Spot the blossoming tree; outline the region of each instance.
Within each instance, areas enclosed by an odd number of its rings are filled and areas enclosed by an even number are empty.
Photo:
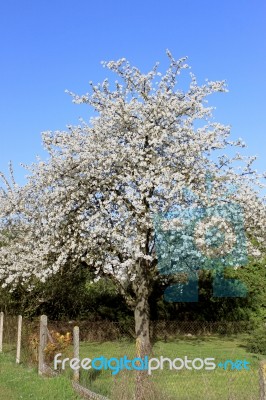
[[[212,108],[207,105],[206,97],[215,92],[226,92],[225,81],[198,84],[194,75],[190,74],[191,79],[188,88],[178,87],[179,75],[187,70],[186,59],[175,60],[168,51],[169,67],[164,75],[158,72],[158,63],[148,74],[143,74],[124,59],[103,64],[119,76],[112,87],[107,79],[101,84],[91,85],[90,93],[81,96],[70,93],[75,103],[86,103],[98,113],[89,123],[82,122],[79,126],[69,126],[67,131],[43,132],[43,144],[50,156],[46,162],[40,160],[29,167],[30,173],[27,185],[19,187],[6,181],[7,188],[1,191],[0,212],[3,229],[8,230],[14,234],[2,236],[0,252],[0,273],[5,285],[15,285],[18,281],[34,283],[35,279],[45,280],[49,275],[60,271],[66,264],[74,267],[80,264],[93,270],[96,278],[106,275],[112,279],[129,304],[134,310],[136,335],[143,345],[142,353],[148,352],[150,347],[149,328],[149,297],[153,283],[159,277],[155,244],[154,215],[170,211],[174,205],[187,206],[188,201],[184,193],[184,188],[190,189],[198,198],[191,201],[196,206],[198,202],[206,206],[222,201],[229,201],[240,204],[244,211],[245,228],[249,253],[254,255],[262,245],[265,237],[265,203],[259,195],[260,177],[251,167],[256,157],[246,158],[237,153],[230,157],[227,148],[245,146],[240,140],[236,142],[230,141],[230,128],[212,120]],[[206,190],[206,172],[213,176],[211,196]],[[224,200],[224,194],[233,184],[236,189],[230,192]]]

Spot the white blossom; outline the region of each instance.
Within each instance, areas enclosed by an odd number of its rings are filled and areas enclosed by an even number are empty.
[[[102,64],[118,75],[115,89],[111,90],[108,80],[98,85],[90,84],[90,92],[80,96],[69,92],[75,103],[87,104],[97,112],[97,116],[77,126],[69,126],[66,131],[47,131],[42,134],[43,144],[49,156],[48,161],[39,161],[27,167],[29,174],[27,184],[22,187],[10,182],[3,176],[6,187],[0,194],[0,213],[1,223],[0,274],[5,285],[16,285],[20,277],[27,282],[37,277],[42,281],[66,265],[75,266],[82,262],[95,271],[96,279],[105,274],[111,277],[123,291],[127,285],[133,285],[133,293],[144,279],[148,287],[157,276],[157,257],[154,244],[155,232],[153,220],[155,215],[167,212],[177,205],[182,208],[202,206],[209,207],[220,202],[240,204],[244,212],[244,222],[250,254],[257,254],[265,245],[265,200],[258,194],[262,184],[260,175],[252,169],[255,157],[245,158],[237,151],[235,156],[223,155],[230,147],[243,147],[242,141],[230,141],[230,127],[212,121],[212,109],[206,106],[206,97],[215,92],[227,92],[225,81],[207,82],[200,86],[191,74],[191,85],[187,91],[177,87],[177,77],[187,69],[186,59],[175,60],[168,51],[170,64],[166,73],[157,72],[158,64],[146,75],[123,59]],[[211,193],[206,188],[206,172],[213,177]],[[182,231],[182,221],[171,221],[169,226]],[[229,230],[227,237],[227,249],[232,245],[233,237]],[[184,188],[194,194],[189,201],[184,193]],[[256,239],[260,248],[253,248],[252,239]],[[242,169],[236,169],[242,161]],[[198,237],[199,247],[203,245]],[[236,191],[230,192],[232,185]],[[198,128],[198,121],[203,121]]]

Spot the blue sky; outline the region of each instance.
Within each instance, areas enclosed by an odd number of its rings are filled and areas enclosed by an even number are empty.
[[[89,90],[88,81],[101,82],[106,76],[107,71],[101,67],[100,61],[125,57],[146,73],[156,61],[161,61],[162,69],[167,66],[166,48],[170,49],[175,58],[186,56],[200,84],[207,78],[213,80],[226,79],[230,93],[215,95],[209,102],[216,107],[215,120],[232,126],[232,138],[241,137],[249,145],[244,154],[258,155],[257,170],[266,171],[266,78],[266,1],[227,0],[219,1],[207,0],[121,1],[58,0],[50,1],[2,0],[0,6],[0,73],[1,86],[0,109],[0,170],[6,173],[9,160],[13,161],[17,181],[23,185],[26,172],[19,166],[20,162],[28,164],[35,161],[36,154],[44,157],[41,142],[41,131],[63,129],[68,124],[78,124],[78,117],[89,118],[91,110],[86,106],[72,104],[70,96],[65,93],[65,88],[80,94]]]

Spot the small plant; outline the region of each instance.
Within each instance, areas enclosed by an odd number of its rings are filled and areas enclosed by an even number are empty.
[[[28,340],[29,344],[30,356],[30,361],[33,363],[37,363],[38,361],[38,354],[39,338],[37,333],[34,333],[30,335]]]
[[[48,341],[47,345],[45,349],[45,353],[47,362],[51,362],[54,358],[57,353],[65,351],[72,343],[72,336],[70,332],[68,332],[64,335],[56,331],[52,331],[48,333]],[[38,356],[39,338],[38,334],[34,332],[29,338],[29,344],[31,355],[31,361],[35,363],[38,361]]]
[[[247,350],[253,353],[266,355],[266,325],[255,330],[252,336],[249,340],[247,346]]]
[[[52,361],[57,353],[65,351],[70,345],[72,341],[72,337],[70,332],[68,332],[64,335],[59,333],[55,331],[51,331],[49,335],[49,342],[46,347],[45,349],[45,353],[47,357],[47,361]]]

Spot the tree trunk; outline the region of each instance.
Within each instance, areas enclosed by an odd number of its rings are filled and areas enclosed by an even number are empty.
[[[150,337],[149,329],[150,325],[150,312],[148,300],[148,288],[145,287],[145,282],[142,282],[138,288],[136,304],[134,312],[135,324],[135,330],[137,342],[140,349],[138,357],[143,357],[149,354],[151,350]]]
[[[149,296],[148,284],[144,277],[142,276],[143,279],[139,280],[139,285],[135,287],[136,303],[134,312],[135,322],[136,344],[136,356],[142,358],[146,355],[149,355],[151,351],[150,335],[149,331],[150,323],[150,312],[148,300]],[[136,371],[135,400],[144,400],[148,398],[152,390],[147,371]]]

